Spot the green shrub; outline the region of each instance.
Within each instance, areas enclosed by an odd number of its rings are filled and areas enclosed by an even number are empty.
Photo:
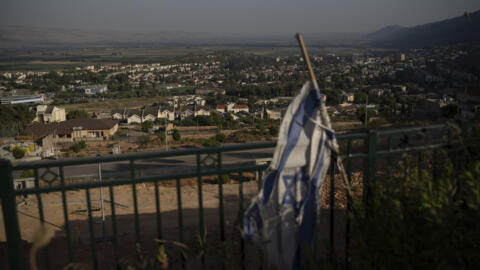
[[[480,261],[478,257],[480,238],[480,228],[477,223],[480,218],[480,161],[474,162],[465,171],[455,171],[453,164],[448,161],[442,165],[443,173],[434,179],[431,173],[425,170],[410,169],[401,174],[393,175],[371,185],[370,195],[366,204],[356,202],[355,207],[357,213],[352,242],[356,243],[352,253],[352,269],[370,269],[374,264],[377,269],[427,269],[438,266],[442,269],[480,269]]]
[[[86,142],[84,141],[81,141],[73,143],[71,147],[70,148],[73,152],[77,153],[81,151],[82,149],[86,148]]]
[[[82,150],[83,149],[86,148],[86,142],[82,140],[83,141],[78,142],[78,144]]]
[[[16,159],[20,159],[24,157],[25,155],[25,151],[22,149],[18,147],[16,147],[12,152],[14,158]]]
[[[165,141],[165,137],[166,137],[164,132],[162,131],[160,132],[158,132],[157,135],[158,140],[162,142]]]
[[[222,133],[217,133],[215,136],[215,140],[219,142],[220,143],[224,143],[226,138],[226,135]]]
[[[175,141],[179,141],[181,139],[181,135],[179,131],[176,129],[174,129],[173,132],[172,136]]]
[[[66,116],[68,120],[73,119],[80,119],[89,118],[89,116],[87,112],[83,110],[75,110],[68,112]]]
[[[215,138],[215,136],[211,137],[209,139],[205,139],[202,141],[202,145],[206,147],[211,147],[218,146],[220,145],[220,141],[219,143]]]
[[[154,123],[151,121],[145,121],[144,123],[143,121],[142,128],[141,126],[142,131],[147,132],[153,128]]]
[[[81,147],[79,144],[75,143],[71,146],[71,150],[76,153],[80,152],[82,148]]]
[[[231,180],[227,174],[222,174],[220,178],[221,179],[221,183],[224,184],[228,184],[232,181]],[[217,183],[219,183],[218,178],[216,178]]]
[[[34,177],[34,173],[33,169],[29,169],[27,170],[23,170],[20,176],[20,178],[32,178]]]

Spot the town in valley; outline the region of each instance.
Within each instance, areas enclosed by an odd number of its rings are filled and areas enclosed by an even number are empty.
[[[197,146],[217,146],[223,144],[275,140],[283,114],[307,78],[305,63],[297,51],[275,55],[275,49],[269,53],[239,52],[222,50],[201,54],[179,55],[157,63],[98,63],[64,67],[60,69],[48,70],[48,64],[39,70],[0,71],[1,115],[2,128],[0,156],[14,160],[31,160],[132,152],[152,150],[166,150]],[[430,123],[439,123],[458,117],[467,119],[479,117],[479,82],[473,59],[478,59],[478,46],[458,45],[405,50],[344,49],[312,51],[312,61],[329,113],[338,132],[373,127],[382,128]]]

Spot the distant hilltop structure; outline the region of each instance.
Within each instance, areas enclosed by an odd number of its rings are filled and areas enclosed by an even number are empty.
[[[2,98],[0,100],[2,105],[25,104],[27,105],[38,104],[43,104],[45,103],[45,99],[44,95],[29,95],[27,96],[14,96]]]

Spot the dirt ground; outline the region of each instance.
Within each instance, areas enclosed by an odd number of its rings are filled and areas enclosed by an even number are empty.
[[[116,146],[120,147],[121,153],[148,152],[147,151],[165,151],[165,144],[163,140],[159,140],[156,135],[151,135],[150,140],[147,144],[141,145],[135,137],[129,140],[121,139],[106,141],[86,141],[86,148],[77,153],[72,152],[70,148],[71,144],[69,143],[60,148],[60,156],[65,157],[93,157],[99,155],[113,154],[113,148]],[[176,150],[185,148],[202,147],[198,139],[207,139],[217,134],[217,131],[204,131],[197,134],[186,134],[182,135],[182,139],[179,141],[174,141],[170,135],[168,139],[168,150]],[[227,136],[238,130],[226,130],[221,132]]]

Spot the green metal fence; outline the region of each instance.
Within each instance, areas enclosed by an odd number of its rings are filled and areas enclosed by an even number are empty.
[[[272,154],[275,142],[268,142],[165,152],[154,152],[118,155],[109,155],[92,158],[86,158],[33,162],[17,164],[2,160],[0,164],[0,191],[5,231],[7,239],[8,264],[11,269],[27,269],[28,250],[22,242],[16,202],[27,195],[36,200],[38,207],[38,217],[41,223],[46,222],[42,198],[46,193],[60,192],[64,221],[63,229],[65,236],[66,264],[77,262],[75,245],[72,241],[71,221],[69,211],[68,193],[72,191],[85,193],[86,199],[89,241],[91,257],[90,266],[95,269],[104,268],[99,261],[98,252],[98,237],[95,233],[91,191],[100,187],[108,189],[110,208],[108,215],[110,222],[109,248],[113,254],[116,268],[121,268],[121,251],[124,247],[123,236],[119,235],[116,208],[114,186],[132,186],[134,235],[137,246],[142,246],[142,233],[138,202],[137,186],[143,182],[153,185],[155,197],[155,214],[156,238],[163,239],[161,201],[159,197],[159,186],[165,181],[170,181],[176,188],[178,234],[175,241],[185,243],[184,213],[185,208],[182,204],[182,180],[195,178],[198,195],[198,230],[200,239],[205,239],[206,227],[203,196],[203,179],[213,176],[218,177],[218,230],[220,242],[224,243],[227,238],[227,227],[238,226],[242,224],[226,224],[225,218],[224,185],[222,175],[234,174],[238,175],[238,197],[239,221],[248,201],[244,194],[244,185],[251,177],[252,172],[258,173],[260,179],[268,164],[225,162],[225,157],[232,153],[242,152],[246,157],[254,156],[251,152],[268,156]],[[379,164],[392,156],[413,155],[417,157],[417,166],[422,166],[422,152],[450,147],[453,134],[452,128],[446,125],[429,126],[382,131],[371,130],[363,133],[338,135],[338,139],[341,149],[341,153],[350,182],[353,172],[362,176],[364,195],[368,189],[368,183],[376,180]],[[319,232],[328,239],[326,248],[333,250],[341,242],[344,261],[349,258],[351,220],[348,213],[351,209],[350,201],[346,203],[346,219],[341,228],[336,224],[336,185],[336,164],[332,163],[330,171],[328,197],[328,230]],[[69,181],[65,174],[66,168],[97,164],[105,164],[114,162],[128,162],[128,175],[115,176],[103,181]],[[154,172],[147,175],[140,173],[139,161],[149,159],[173,159],[186,158],[182,166],[173,167],[164,173]],[[13,180],[22,170],[34,170],[35,188],[14,189]],[[52,254],[49,245],[39,253],[45,257],[38,267],[49,269],[58,267],[51,262],[58,259],[59,254]],[[246,244],[238,237],[240,258],[239,267],[246,268]],[[201,268],[207,268],[208,252],[201,252],[199,260]],[[338,239],[338,230],[342,231],[342,239]]]

